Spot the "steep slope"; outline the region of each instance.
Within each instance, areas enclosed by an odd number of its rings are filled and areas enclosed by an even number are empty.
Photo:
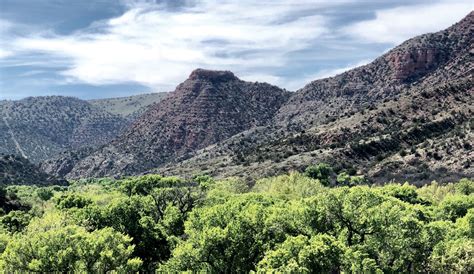
[[[289,97],[290,93],[268,84],[243,82],[228,71],[213,71],[197,69],[165,99],[154,105],[150,109],[134,122],[128,130],[114,141],[88,156],[73,162],[73,168],[69,170],[62,168],[59,173],[59,166],[64,167],[64,162],[71,162],[71,156],[67,155],[61,159],[54,159],[42,165],[46,171],[71,177],[98,176],[132,174],[140,173],[163,164],[189,158],[194,151],[223,140],[253,127],[265,125],[271,120],[276,112]]]
[[[0,106],[0,148],[0,153],[7,154],[16,154],[27,158],[33,162],[39,162],[67,149],[75,149],[85,146],[94,146],[103,144],[109,141],[119,133],[126,124],[127,120],[99,109],[84,101],[76,98],[56,96],[32,97],[17,101],[1,101]]]
[[[278,113],[277,120],[282,124],[300,124],[304,127],[309,127],[308,120],[313,121],[312,125],[327,122],[367,107],[398,96],[412,87],[421,85],[430,76],[433,84],[448,82],[460,76],[467,76],[471,61],[469,52],[472,48],[473,28],[472,20],[474,16],[472,11],[465,19],[446,30],[436,33],[426,34],[410,39],[367,65],[356,68],[334,77],[314,81],[302,88]],[[456,66],[454,61],[461,66]]]
[[[1,155],[0,160],[0,186],[7,185],[60,185],[67,184],[67,181],[58,179],[41,171],[38,167],[30,162],[26,159],[22,157],[11,155]]]
[[[188,174],[206,172],[219,176],[243,175],[257,177],[294,169],[301,169],[312,163],[322,161],[329,162],[339,169],[353,167],[364,173],[369,173],[373,180],[382,181],[387,179],[428,181],[436,177],[445,180],[474,175],[472,164],[474,160],[473,147],[473,61],[473,23],[474,13],[470,13],[465,19],[444,31],[420,36],[409,40],[367,65],[349,71],[335,77],[314,81],[298,91],[279,111],[273,121],[276,126],[253,129],[200,152],[194,158],[156,170],[154,172]]]
[[[88,102],[94,106],[105,111],[113,114],[118,115],[131,120],[135,119],[145,112],[149,106],[160,101],[165,98],[169,94],[166,92],[158,92],[160,93],[141,94],[132,96],[124,97],[110,98],[89,100]]]

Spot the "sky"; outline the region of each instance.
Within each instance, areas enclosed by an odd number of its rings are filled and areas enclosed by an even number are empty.
[[[291,90],[296,90],[313,80],[335,75],[351,68],[368,63],[393,47],[414,36],[447,28],[461,19],[474,9],[474,1],[452,0],[241,0],[0,0],[0,99],[15,100],[30,96],[61,95],[88,99],[127,96],[142,93],[171,91],[196,68],[230,70],[243,80],[266,82]]]

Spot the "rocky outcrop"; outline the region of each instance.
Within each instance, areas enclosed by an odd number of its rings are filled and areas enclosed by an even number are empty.
[[[293,124],[299,128],[303,128],[329,122],[351,113],[379,104],[384,101],[396,98],[411,85],[417,85],[432,73],[446,66],[450,66],[443,75],[439,74],[431,79],[439,84],[450,80],[454,77],[465,76],[470,71],[468,64],[472,62],[472,54],[474,34],[474,13],[472,12],[458,23],[447,29],[439,32],[426,34],[410,39],[368,64],[348,71],[334,77],[313,81],[298,91],[282,108],[277,114],[278,120],[283,124]],[[459,71],[458,75],[452,75]],[[309,125],[307,121],[313,121]]]
[[[274,126],[250,130],[211,147],[204,149],[194,157],[179,163],[173,163],[152,172],[171,174],[192,174],[202,172],[224,177],[231,176],[245,176],[255,178],[296,170],[303,170],[306,166],[319,162],[328,162],[338,170],[348,168],[358,170],[375,182],[386,182],[392,180],[419,182],[428,182],[435,179],[443,182],[474,176],[472,119],[474,111],[473,68],[473,25],[474,13],[471,12],[466,18],[444,31],[423,35],[409,40],[368,64],[329,78],[313,81],[297,92],[278,111],[274,120]]]
[[[405,81],[409,79],[418,75],[426,73],[426,71],[431,69],[435,67],[440,63],[446,58],[445,53],[439,49],[433,48],[420,48],[416,49],[413,49],[402,52],[398,52],[387,56],[388,60],[393,71],[393,75],[394,79],[401,81]]]

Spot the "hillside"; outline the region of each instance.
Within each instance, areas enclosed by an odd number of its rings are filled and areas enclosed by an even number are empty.
[[[236,77],[230,72],[224,71],[212,71],[197,69],[165,99],[154,105],[131,125],[128,130],[108,145],[103,147],[83,159],[79,160],[67,174],[70,177],[102,176],[119,174],[133,174],[141,172],[165,163],[190,157],[190,153],[216,143],[253,127],[265,125],[271,120],[276,112],[289,97],[290,93],[268,84],[244,82]],[[43,164],[44,170],[58,174],[58,166],[64,166],[63,161],[71,161],[66,157]]]
[[[0,148],[0,153],[21,155],[36,163],[49,158],[64,150],[80,148],[86,146],[95,146],[103,144],[109,141],[118,134],[127,123],[126,119],[97,108],[86,102],[77,98],[56,96],[48,96],[46,97],[31,97],[17,101],[1,101],[0,106]]]
[[[53,177],[43,172],[35,165],[30,162],[26,159],[18,156],[10,155],[1,155],[0,160],[0,186],[9,185],[53,185],[51,184],[62,185],[67,184],[66,180],[61,180]]]
[[[89,100],[88,102],[94,106],[107,112],[127,118],[133,119],[138,117],[151,105],[160,101],[166,97],[168,93],[164,92],[160,92],[158,93],[142,94],[131,96],[126,97],[110,98]]]

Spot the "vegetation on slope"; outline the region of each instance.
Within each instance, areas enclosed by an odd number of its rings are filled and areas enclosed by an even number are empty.
[[[0,155],[0,185],[24,185],[33,184],[40,185],[63,184],[68,183],[64,180],[59,179],[40,170],[40,168],[29,161],[29,160],[19,156],[11,155]]]
[[[114,270],[123,271],[185,271],[234,272],[266,271],[327,273],[334,272],[474,272],[474,181],[466,179],[442,186],[435,182],[420,188],[406,184],[389,184],[382,186],[363,185],[363,177],[354,175],[349,171],[341,172],[333,182],[330,177],[331,167],[321,164],[310,168],[303,174],[294,172],[286,175],[262,179],[252,184],[233,178],[217,181],[208,176],[197,176],[191,181],[156,175],[148,175],[117,180],[99,179],[77,181],[66,187],[9,186],[1,197],[16,197],[16,203],[24,207],[4,209],[0,221],[0,269],[7,271],[80,271],[103,272]]]
[[[35,163],[45,160],[60,152],[70,149],[101,145],[109,141],[121,132],[127,121],[123,118],[95,107],[85,101],[73,97],[53,96],[45,96],[43,97],[30,97],[16,101],[6,101],[0,102],[0,115],[4,118],[0,120],[0,153],[22,155]]]
[[[88,102],[94,106],[113,114],[121,116],[125,118],[134,119],[143,113],[151,105],[160,101],[166,97],[168,93],[164,92],[159,93],[141,94],[132,96],[124,97],[113,98],[99,99],[89,100]]]

